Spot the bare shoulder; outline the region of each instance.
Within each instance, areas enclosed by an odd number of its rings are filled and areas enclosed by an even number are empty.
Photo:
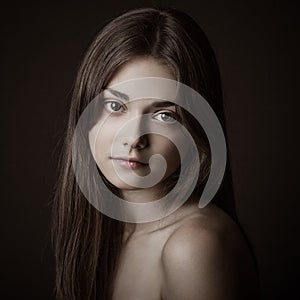
[[[260,299],[257,295],[258,286],[257,281],[257,277],[251,255],[243,236],[238,227],[226,214],[214,205],[201,209],[191,217],[184,220],[170,236],[166,242],[162,254],[162,262],[164,278],[162,292],[162,299],[203,299],[237,299]]]

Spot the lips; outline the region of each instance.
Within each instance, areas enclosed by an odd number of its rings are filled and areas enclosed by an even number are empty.
[[[119,160],[123,160],[131,162],[135,162],[139,163],[143,165],[147,165],[149,164],[135,157],[118,156],[117,156],[113,157],[109,157],[112,159]]]
[[[121,166],[124,167],[133,169],[137,169],[145,167],[149,165],[148,163],[141,162],[141,161],[135,158],[123,157],[111,157],[112,161],[113,160]]]

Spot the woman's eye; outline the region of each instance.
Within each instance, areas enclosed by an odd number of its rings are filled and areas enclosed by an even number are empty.
[[[109,100],[111,101],[105,101],[104,106],[105,104],[105,106],[108,110],[110,112],[118,112],[125,109],[123,104],[117,101],[113,101]]]
[[[176,114],[169,112],[162,112],[157,114],[153,117],[156,119],[163,122],[168,123],[175,123],[177,119]]]

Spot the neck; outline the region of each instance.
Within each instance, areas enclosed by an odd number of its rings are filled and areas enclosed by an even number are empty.
[[[199,199],[192,195],[181,207],[169,215],[158,220],[150,222],[144,223],[131,223],[125,222],[124,229],[125,239],[127,239],[126,237],[133,235],[137,236],[138,235],[148,234],[155,231],[167,226],[179,220],[184,216],[193,212],[199,210],[197,200]],[[139,190],[130,190],[122,191],[122,194],[125,200],[134,202],[135,203],[143,203],[157,200],[156,194],[154,191],[150,191],[143,189]]]
[[[150,187],[152,188],[144,189],[132,189],[122,190],[120,191],[121,195],[122,198],[127,201],[133,203],[149,203],[157,200],[160,198],[158,194],[159,188],[157,187]],[[133,230],[136,229],[140,229],[144,228],[151,227],[156,224],[156,221],[144,223],[140,223],[140,217],[139,215],[135,215],[135,211],[130,211],[129,213],[132,220],[135,220],[131,223],[125,222],[126,226],[127,227]],[[151,214],[155,215],[159,215],[161,211],[151,211]],[[150,213],[149,208],[144,209],[147,209],[147,213]],[[153,210],[157,209],[156,206],[153,206]]]
[[[123,190],[121,192],[122,198],[129,202],[136,203],[146,203],[154,201],[158,199],[159,198],[157,195],[157,189],[151,188],[147,189],[145,189]]]

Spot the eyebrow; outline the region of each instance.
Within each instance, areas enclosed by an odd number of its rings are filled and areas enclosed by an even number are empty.
[[[158,102],[154,102],[152,106],[160,108],[158,107],[164,107],[177,106],[176,104],[170,101],[162,101]]]
[[[104,89],[110,92],[110,93],[119,98],[125,101],[129,101],[130,97],[126,94],[116,90],[109,88]],[[169,101],[157,101],[152,104],[153,107],[164,107],[177,106],[177,104],[173,102]]]
[[[129,101],[129,96],[126,94],[116,90],[109,88],[104,89],[110,92],[110,93],[119,98],[126,101]]]

